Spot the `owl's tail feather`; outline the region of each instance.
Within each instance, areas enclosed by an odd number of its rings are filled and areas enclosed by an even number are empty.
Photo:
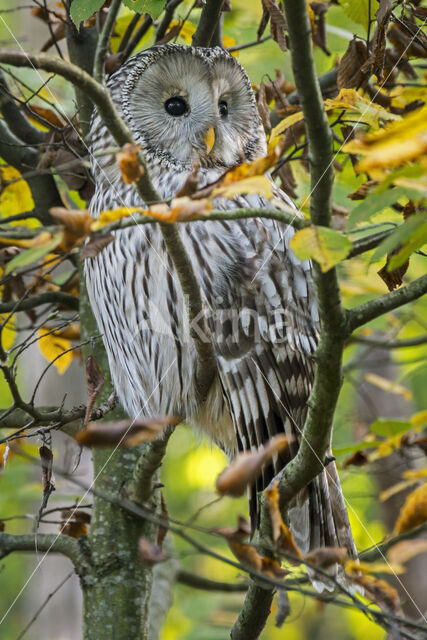
[[[347,549],[348,556],[355,559],[358,557],[352,534],[344,499],[335,463],[331,462],[296,498],[289,509],[289,522],[295,541],[302,553],[323,547],[343,547]],[[315,589],[320,592],[324,590],[333,591],[335,587],[334,582],[310,569],[308,573]],[[333,565],[326,571],[344,586],[351,588],[346,580],[341,567],[337,565]]]

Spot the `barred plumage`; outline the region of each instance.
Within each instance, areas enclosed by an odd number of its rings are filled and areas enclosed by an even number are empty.
[[[130,415],[176,414],[206,433],[230,455],[259,446],[278,432],[295,436],[289,455],[295,454],[313,378],[313,355],[317,344],[319,324],[309,261],[299,261],[288,247],[294,229],[271,220],[249,219],[236,221],[210,221],[179,224],[179,232],[199,280],[218,363],[218,374],[205,404],[200,407],[195,391],[195,349],[190,338],[182,292],[158,225],[132,227],[116,232],[114,240],[96,257],[86,261],[88,292],[107,350],[113,381],[120,399]],[[173,197],[186,180],[196,159],[201,165],[200,176],[202,186],[218,178],[227,167],[265,154],[266,144],[249,79],[237,61],[220,48],[208,49],[168,45],[153,48],[134,57],[109,79],[108,86],[116,106],[143,149],[154,186],[163,198]],[[354,554],[354,546],[333,462],[298,498],[290,511],[292,528],[303,551],[323,545],[345,545]],[[90,206],[92,214],[118,206],[142,206],[134,187],[123,183],[113,154],[98,155],[115,144],[97,114],[90,130],[96,191]],[[233,200],[217,197],[213,205],[218,209],[273,206],[261,195],[242,195]],[[164,103],[172,96],[181,96],[189,108],[183,117],[173,117],[165,112]],[[256,488],[260,491],[290,458],[283,455],[265,471]],[[215,127],[217,141],[209,154],[202,141],[209,127]],[[287,196],[274,185],[274,206],[291,205]],[[225,116],[218,113],[218,101],[226,102],[228,112]],[[252,497],[252,517],[257,510]]]

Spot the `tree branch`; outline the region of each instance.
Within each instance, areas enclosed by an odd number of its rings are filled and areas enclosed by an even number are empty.
[[[77,571],[81,568],[84,562],[84,558],[79,544],[77,540],[65,535],[49,534],[27,535],[15,535],[4,533],[0,533],[0,558],[4,558],[11,553],[18,551],[27,551],[34,552],[39,551],[53,553],[60,553],[70,559]]]
[[[333,417],[341,385],[341,367],[345,336],[345,315],[342,309],[336,268],[322,273],[317,263],[313,263],[313,275],[321,325],[321,333],[315,361],[315,377],[308,405],[308,411],[297,454],[278,476],[281,508],[285,512],[290,502],[323,468],[323,462],[330,440]],[[331,227],[332,188],[334,175],[332,166],[333,156],[332,136],[325,111],[314,64],[311,39],[311,28],[305,0],[285,0],[284,5],[290,44],[292,65],[297,92],[302,106],[307,133],[311,183],[310,200],[310,216],[312,224]],[[273,591],[252,583],[249,589],[243,607],[232,629],[232,638],[258,638],[269,614]],[[265,536],[270,527],[270,516],[264,500],[261,507],[260,539]]]
[[[0,110],[11,133],[21,140],[29,145],[37,145],[45,142],[45,134],[34,127],[23,113],[14,100],[10,91],[5,76],[0,69]]]
[[[401,288],[369,301],[359,306],[347,311],[347,325],[346,332],[348,336],[356,329],[382,315],[419,298],[427,292],[427,274]]]
[[[195,32],[192,39],[192,46],[209,47],[221,15],[221,11],[224,0],[207,0],[203,7],[196,31]]]
[[[194,588],[207,591],[238,592],[246,592],[248,588],[248,583],[230,583],[213,580],[187,571],[183,569],[180,569],[177,574],[176,579],[178,583]]]
[[[109,7],[107,17],[100,35],[96,49],[94,63],[94,72],[93,76],[95,80],[100,83],[103,83],[104,79],[104,66],[109,44],[110,37],[113,30],[117,15],[121,5],[121,0],[112,0]]]
[[[73,295],[59,291],[55,292],[47,292],[21,300],[0,303],[0,313],[5,313],[23,311],[29,310],[45,304],[58,304],[67,308],[77,310],[79,309],[79,298]]]

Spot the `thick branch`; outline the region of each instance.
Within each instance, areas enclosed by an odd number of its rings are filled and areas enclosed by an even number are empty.
[[[427,292],[427,275],[425,275],[401,288],[386,294],[347,311],[347,335],[350,335],[354,330],[384,314],[419,298]]]
[[[297,455],[281,472],[279,484],[281,506],[285,511],[291,500],[323,469],[323,462],[330,440],[333,417],[341,385],[341,367],[344,339],[345,316],[342,308],[336,270],[332,269],[323,274],[318,265],[313,263],[313,275],[321,325],[321,335],[316,355],[314,384],[310,395],[308,412]],[[305,0],[285,0],[284,4],[296,87],[302,107],[307,134],[309,154],[311,183],[310,202],[310,217],[313,224],[331,227],[332,188],[334,175],[332,166],[333,156],[332,136],[325,111],[314,64],[311,37],[311,28]],[[248,591],[243,607],[233,627],[232,638],[258,638],[269,614],[273,592],[271,588],[266,590],[253,583]],[[264,502],[262,509],[260,538],[269,526],[269,512]]]
[[[207,0],[203,7],[196,31],[193,36],[192,41],[192,46],[209,47],[221,15],[221,11],[224,0]]]
[[[68,52],[72,63],[86,72],[91,75],[93,71],[94,58],[98,40],[98,35],[96,27],[86,27],[81,24],[78,30],[67,11],[66,35]],[[90,128],[90,123],[93,106],[91,97],[87,94],[83,88],[76,85],[75,90],[76,98],[79,111],[79,122],[83,135],[87,135]]]
[[[0,557],[4,557],[15,551],[27,551],[34,552],[39,551],[53,553],[60,553],[70,559],[77,570],[83,564],[83,558],[79,543],[74,539],[68,536],[53,534],[37,534],[37,548],[36,545],[36,539],[35,535],[15,535],[4,533],[0,533]]]

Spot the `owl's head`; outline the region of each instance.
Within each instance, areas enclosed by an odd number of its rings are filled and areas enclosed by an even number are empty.
[[[207,168],[226,168],[252,159],[265,153],[265,138],[248,76],[236,59],[219,47],[209,49],[176,45],[155,46],[134,58],[108,81],[113,85],[126,69],[125,83],[121,86],[121,110],[131,129],[135,140],[141,143],[144,153],[161,163],[166,162],[189,168],[196,162]]]

